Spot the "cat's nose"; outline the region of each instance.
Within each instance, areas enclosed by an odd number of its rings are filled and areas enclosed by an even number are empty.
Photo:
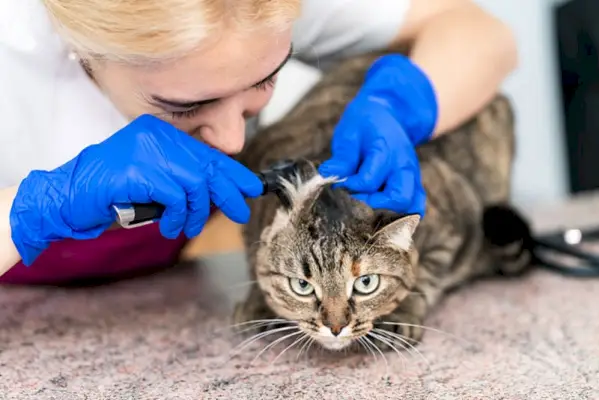
[[[335,325],[331,325],[329,328],[331,332],[334,336],[338,336],[346,325],[342,325],[339,324]]]
[[[331,322],[326,323],[326,321],[323,325],[329,328],[329,329],[331,333],[335,337],[340,335],[344,328],[348,326],[348,323],[343,322],[329,323]]]
[[[322,324],[329,329],[332,335],[336,336],[340,335],[343,329],[344,328],[349,325],[350,319],[350,311],[349,307],[345,306],[345,307],[334,304],[323,304],[321,310]]]

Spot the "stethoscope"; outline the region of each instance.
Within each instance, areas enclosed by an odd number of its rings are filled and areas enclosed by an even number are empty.
[[[595,253],[584,249],[585,242],[588,240],[595,240],[599,239],[599,228],[584,230],[573,228],[554,233],[534,236],[532,238],[532,245],[535,262],[535,266],[547,269],[554,272],[567,276],[576,277],[599,277],[599,251]]]

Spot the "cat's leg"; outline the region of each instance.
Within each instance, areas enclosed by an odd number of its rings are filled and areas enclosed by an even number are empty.
[[[431,310],[441,301],[446,290],[459,285],[468,280],[472,269],[469,265],[472,257],[466,257],[470,251],[469,246],[465,247],[464,236],[455,230],[455,226],[448,223],[437,217],[436,212],[431,212],[431,221],[435,221],[434,225],[425,222],[421,227],[416,242],[416,247],[420,249],[419,258],[416,264],[417,278],[416,283],[409,293],[399,304],[395,310],[388,314],[379,318],[375,323],[371,338],[378,336],[376,345],[387,350],[392,349],[389,345],[390,341],[396,348],[414,346],[421,341],[426,329],[423,325]]]
[[[263,293],[257,285],[253,285],[245,301],[239,302],[235,305],[233,316],[233,321],[235,328],[239,331],[256,333],[265,331],[273,328],[279,325],[281,321],[274,313],[266,303]]]
[[[399,350],[409,350],[418,344],[422,340],[425,330],[424,323],[431,309],[442,295],[442,291],[434,287],[430,287],[424,291],[416,287],[401,303],[394,311],[378,319],[375,323],[372,332],[369,336],[370,340],[374,340],[374,344],[382,350],[389,350],[393,349],[392,345]]]

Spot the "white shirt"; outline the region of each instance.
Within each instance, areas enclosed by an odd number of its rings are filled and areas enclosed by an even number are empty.
[[[126,120],[92,82],[74,59],[70,57],[69,49],[53,30],[41,0],[0,0],[0,188],[17,184],[33,169],[53,169],[68,161],[89,145],[100,142],[127,124]],[[351,55],[382,48],[388,44],[398,32],[411,0],[304,0],[302,14],[294,27],[293,41],[297,59],[313,67],[324,68],[332,61]],[[285,87],[283,76],[290,76],[283,71],[277,85]],[[272,102],[276,105],[278,96],[274,95]],[[298,68],[292,62],[287,68]]]

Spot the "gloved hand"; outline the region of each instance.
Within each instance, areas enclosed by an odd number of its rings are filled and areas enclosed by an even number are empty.
[[[417,213],[424,216],[426,195],[421,183],[419,164],[415,151],[416,146],[428,140],[433,133],[437,120],[437,99],[431,83],[421,70],[406,57],[399,55],[386,55],[375,61],[366,74],[364,84],[354,99],[348,104],[334,132],[332,140],[332,157],[319,166],[319,173],[324,176],[335,176],[348,179],[337,185],[354,192],[353,196],[374,208],[383,208],[402,213]]]
[[[25,265],[30,265],[51,242],[66,238],[89,239],[97,237],[115,221],[116,216],[111,206],[119,203],[148,203],[154,201],[166,206],[159,223],[161,234],[168,238],[177,238],[183,230],[187,237],[194,237],[201,232],[209,216],[211,202],[233,221],[245,224],[249,218],[249,209],[244,198],[259,196],[262,191],[262,184],[254,174],[236,161],[191,137],[173,126],[150,115],[142,115],[103,142],[89,147],[63,166],[51,171],[33,171],[22,181],[12,207],[10,217],[12,237]]]

